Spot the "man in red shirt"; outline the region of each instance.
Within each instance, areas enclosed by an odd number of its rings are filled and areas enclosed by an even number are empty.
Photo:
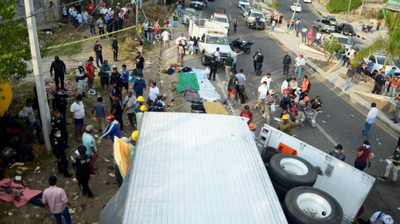
[[[91,14],[94,18],[94,12],[93,14],[95,7],[92,3],[93,2],[89,2],[88,6],[87,7],[89,14],[90,16]]]
[[[369,162],[368,167],[372,166],[371,165],[371,150],[370,143],[367,139],[363,142],[363,146],[358,147],[357,150],[357,157],[355,161],[354,167],[362,171],[367,167],[367,161]]]
[[[93,63],[94,59],[91,55],[89,58],[89,59],[86,64],[86,68],[85,66],[87,73],[88,71],[88,81],[87,79],[88,85],[88,89],[92,89],[94,83],[95,73],[94,74],[96,68],[98,67],[95,67]]]
[[[240,116],[243,117],[247,118],[250,120],[247,123],[249,124],[253,122],[253,116],[251,111],[249,109],[251,108],[247,105],[243,108],[245,109],[241,111]]]

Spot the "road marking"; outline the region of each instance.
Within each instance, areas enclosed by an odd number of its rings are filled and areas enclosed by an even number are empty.
[[[233,20],[231,18],[231,14],[228,14],[229,21]]]
[[[229,6],[233,5],[232,4],[232,2],[230,2]]]
[[[199,16],[199,20],[201,20],[202,14],[203,11],[200,11]]]
[[[325,82],[325,80],[323,80],[312,73],[317,73],[319,76],[319,73],[318,72],[314,72],[312,69],[308,68],[305,70],[307,71],[315,78],[320,82],[325,85],[328,89],[335,93],[336,95],[337,96],[354,108],[357,111],[361,114],[366,117],[368,115],[360,109],[355,105],[347,100],[347,99],[343,97],[343,94],[338,92],[334,87],[332,87]],[[399,138],[390,132],[380,124],[375,122],[373,123],[380,128],[385,132],[392,137],[397,140]]]
[[[331,136],[326,132],[325,131],[317,122],[316,125],[316,126],[323,135],[334,145],[338,145],[337,144]]]

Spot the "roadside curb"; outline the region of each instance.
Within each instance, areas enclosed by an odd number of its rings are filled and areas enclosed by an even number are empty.
[[[328,76],[335,73],[328,73],[324,71],[311,61],[306,59],[306,65],[310,68],[315,72],[319,73],[322,76],[323,80],[330,84],[337,92],[342,93],[345,97],[347,99],[351,101],[353,101],[359,106],[365,110],[368,111],[370,110],[370,103],[365,100],[352,91],[344,91],[344,86],[338,85],[336,81],[335,81],[338,77],[336,76],[332,78]],[[400,134],[400,127],[399,127],[390,120],[383,112],[379,111],[378,117],[377,117],[380,121],[391,129],[397,134]],[[273,37],[274,39],[284,46],[294,54],[297,56],[301,54],[295,50],[292,49],[288,46],[274,34]]]

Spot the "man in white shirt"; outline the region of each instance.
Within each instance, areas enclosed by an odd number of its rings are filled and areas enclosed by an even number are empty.
[[[186,41],[186,38],[182,32],[181,35],[177,38],[175,42],[177,46],[179,43],[179,41],[183,41],[182,40]]]
[[[161,34],[163,41],[163,47],[166,47],[168,44],[168,48],[169,46],[170,33],[166,30],[164,30]]]
[[[321,39],[322,35],[320,31],[318,31],[315,37],[315,39],[313,42],[314,44],[315,42],[320,49],[321,43]]]
[[[270,87],[270,86],[273,82],[272,77],[271,79],[271,74],[269,73],[267,73],[266,76],[264,76],[261,80],[260,85],[261,85],[265,82],[267,82],[267,88],[269,91]]]
[[[377,116],[379,111],[376,107],[376,103],[373,103],[372,102],[370,111],[369,111],[365,121],[365,129],[361,131],[366,139],[369,140],[369,131],[372,125],[376,119]]]
[[[79,95],[76,97],[76,101],[70,106],[70,114],[72,121],[75,125],[75,140],[77,143],[81,143],[81,140],[79,139],[78,138],[78,132],[80,132],[80,136],[84,135],[83,134],[84,117],[85,115],[84,105],[82,101],[82,97],[83,96]]]
[[[379,211],[378,211],[374,213],[368,221],[368,224],[394,224],[394,222],[393,218],[389,215],[383,212]]]
[[[36,127],[36,134],[39,141],[43,141],[43,138],[41,132],[41,127],[38,121],[36,120],[35,115],[35,114],[32,107],[34,102],[32,98],[27,98],[26,100],[26,104],[22,111],[24,117],[29,130],[28,134],[30,142],[32,143],[36,143],[35,139],[34,138],[34,130]]]
[[[284,90],[289,88],[289,84],[288,79],[285,79],[282,84],[281,87],[281,93],[285,95]]]
[[[257,103],[255,108],[258,109],[261,105],[261,113],[264,113],[265,109],[265,100],[267,96],[268,91],[267,82],[268,81],[264,81],[260,87],[259,85],[258,92],[258,103]]]
[[[135,116],[134,118],[135,112],[134,114],[135,110],[134,106],[136,103],[136,97],[133,95],[133,91],[131,90],[129,90],[128,93],[123,102],[123,108],[121,109],[125,110],[128,116],[128,119],[131,125],[132,129],[134,128],[135,124]]]
[[[352,58],[353,54],[354,56],[355,50],[353,46],[350,46],[350,47],[347,51],[344,56],[345,56],[343,60],[342,66],[344,66],[347,62],[347,67],[350,63],[349,59]]]
[[[305,60],[302,54],[298,56],[295,60],[296,66],[294,71],[295,75],[297,72],[298,76],[298,80],[299,79],[303,76],[301,76],[302,70],[305,65]]]
[[[156,82],[152,82],[150,86],[149,97],[149,99],[153,102],[157,99],[157,95],[160,93],[159,89],[156,85]],[[151,104],[148,105],[151,106]]]

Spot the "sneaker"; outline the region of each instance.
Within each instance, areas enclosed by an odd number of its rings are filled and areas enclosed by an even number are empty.
[[[363,136],[365,136],[365,131],[363,129],[362,132]]]
[[[87,194],[88,199],[89,198],[93,198],[94,196],[95,195],[91,192]]]
[[[388,180],[389,183],[394,184],[396,182],[392,179]]]

